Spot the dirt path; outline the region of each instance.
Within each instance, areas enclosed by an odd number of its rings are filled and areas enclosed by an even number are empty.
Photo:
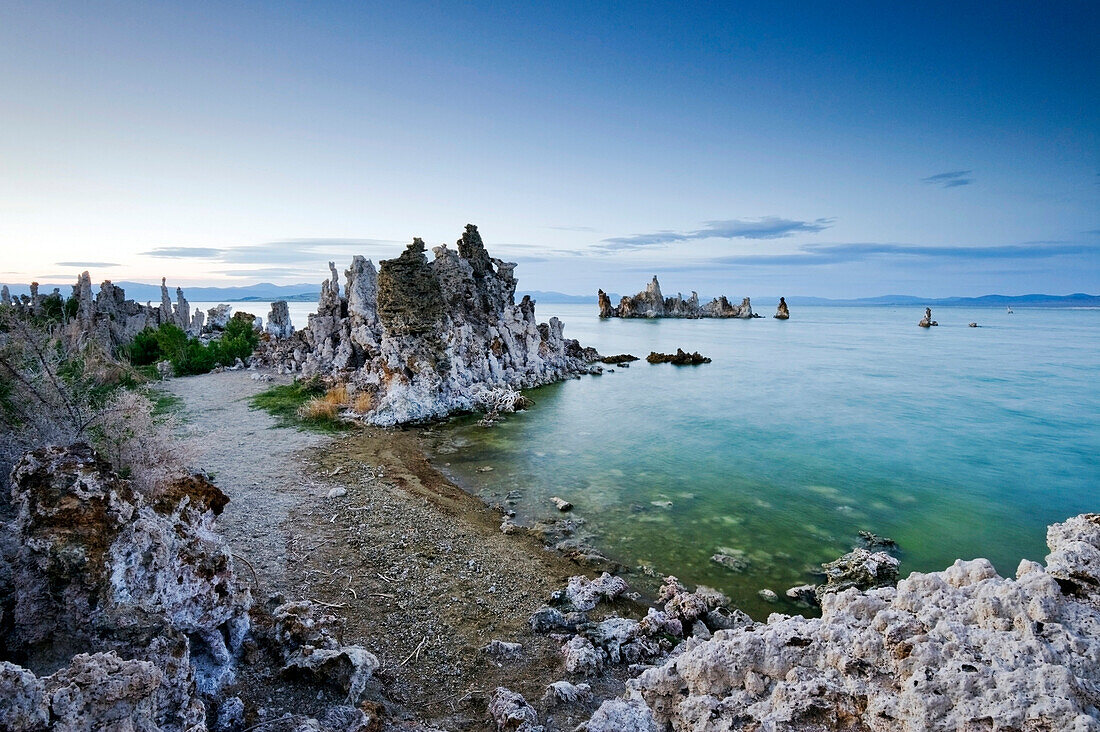
[[[235,555],[244,559],[258,573],[261,586],[269,592],[287,592],[286,568],[287,520],[303,502],[321,490],[310,478],[303,462],[305,451],[317,448],[331,439],[325,436],[293,429],[280,429],[274,417],[249,407],[249,398],[272,384],[252,379],[249,372],[227,372],[162,381],[160,388],[180,398],[187,436],[198,448],[197,465],[212,475],[214,481],[231,500],[218,522],[218,529],[228,540]],[[249,571],[247,567],[240,567],[242,574]]]
[[[254,594],[259,602],[275,591],[289,599],[308,599],[326,604],[345,624],[344,642],[365,646],[380,658],[377,698],[389,723],[418,718],[448,730],[490,730],[485,701],[496,686],[506,686],[525,695],[546,716],[547,730],[570,730],[591,713],[595,702],[548,709],[540,700],[547,684],[562,679],[591,682],[596,699],[622,693],[622,679],[615,676],[600,680],[572,678],[564,671],[558,639],[532,632],[526,621],[568,577],[585,571],[527,535],[504,535],[500,530],[502,515],[446,480],[424,457],[417,431],[362,429],[334,437],[277,427],[274,418],[248,407],[248,396],[269,386],[242,371],[167,381],[167,389],[181,398],[191,434],[201,440],[206,451],[200,462],[232,500],[217,524],[235,552],[251,561],[260,576]],[[266,706],[268,714],[298,713],[333,702],[284,688],[275,674],[239,691],[249,706]],[[524,645],[520,659],[500,662],[481,651],[494,638]],[[343,488],[347,494],[328,498],[331,488]]]

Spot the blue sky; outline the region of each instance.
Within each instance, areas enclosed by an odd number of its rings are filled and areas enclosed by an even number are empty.
[[[901,292],[931,296],[1100,290],[1100,5],[1071,1],[1054,3],[741,3],[735,4],[563,3],[534,7],[489,4],[349,3],[106,3],[4,3],[0,12],[0,281],[63,280],[88,267],[94,277],[152,281],[164,275],[181,284],[318,281],[327,275],[326,260],[394,257],[412,236],[453,244],[467,222],[478,224],[492,254],[518,262],[521,288],[570,292],[635,291],[657,273],[667,291],[848,297]]]

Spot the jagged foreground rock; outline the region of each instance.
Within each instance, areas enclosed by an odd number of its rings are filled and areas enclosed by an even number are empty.
[[[771,616],[766,624],[716,632],[710,641],[687,640],[679,656],[629,681],[626,699],[611,702],[587,724],[588,731],[626,729],[613,720],[631,719],[632,728],[704,732],[734,730],[1099,730],[1100,698],[1100,514],[1086,514],[1049,527],[1047,566],[1024,560],[1015,579],[1000,578],[987,560],[958,561],[942,573],[914,574],[896,585],[862,592],[856,589],[822,595],[822,618]]]
[[[618,306],[612,306],[609,297],[602,289],[598,291],[599,315],[602,318],[741,318],[746,319],[754,317],[749,298],[744,298],[740,306],[732,305],[724,295],[701,306],[697,293],[692,292],[691,297],[685,301],[679,293],[676,297],[665,298],[662,294],[657,277],[655,275],[645,290],[632,297],[624,296]]]
[[[154,499],[136,494],[129,482],[112,473],[86,444],[69,448],[47,447],[26,454],[12,472],[12,500],[17,516],[5,529],[3,602],[3,656],[21,662],[0,661],[0,697],[14,702],[0,704],[0,729],[44,729],[45,722],[60,729],[107,729],[123,721],[138,729],[204,729],[205,709],[201,696],[212,696],[234,679],[237,654],[249,629],[250,592],[237,580],[228,548],[213,530],[214,517],[225,504],[225,495],[198,475],[167,484]],[[28,669],[59,669],[41,677]]]
[[[422,421],[476,409],[492,411],[515,401],[514,392],[586,373],[598,353],[562,336],[563,324],[555,318],[541,325],[535,321],[534,302],[527,296],[515,304],[515,265],[489,256],[475,225],[468,225],[455,250],[444,245],[433,249],[434,260],[427,260],[424,242],[418,238],[397,258],[382,261],[377,272],[370,261],[356,255],[345,275],[345,290],[342,296],[336,267],[330,262],[331,278],[322,285],[317,312],[310,316],[308,327],[288,339],[273,338],[262,348],[258,360],[282,371],[324,375],[346,384],[351,392],[369,394],[371,407],[364,419],[374,424],[385,425]]]
[[[253,607],[251,594],[236,575],[232,555],[213,525],[229,498],[201,475],[188,476],[163,484],[153,494],[143,495],[108,468],[86,444],[66,448],[48,447],[27,453],[12,472],[14,521],[0,525],[0,713],[0,730],[19,732],[46,730],[143,730],[147,732],[204,732],[211,720],[231,720],[215,729],[243,729],[245,709],[240,697],[225,697],[240,681],[246,644],[256,658],[269,657],[285,677],[304,677],[312,684],[332,684],[346,694],[346,704],[330,708],[324,722],[302,718],[302,730],[368,730],[371,721],[358,705],[380,662],[361,646],[341,645],[338,619],[308,601],[284,603],[266,612]]]

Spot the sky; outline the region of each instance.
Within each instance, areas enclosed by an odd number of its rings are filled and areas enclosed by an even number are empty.
[[[492,255],[517,263],[521,290],[637,292],[656,273],[666,293],[802,295],[832,297],[1100,292],[1100,5],[1092,1],[903,3],[325,3],[26,3],[0,0],[0,282],[67,282],[87,268],[93,278],[198,285],[318,282],[358,253],[377,261],[396,256],[413,236],[452,246],[467,223],[476,223]]]

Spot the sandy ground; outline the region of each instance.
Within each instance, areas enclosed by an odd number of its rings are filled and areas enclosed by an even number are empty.
[[[563,679],[592,682],[596,698],[622,694],[622,673],[599,680],[571,678],[563,669],[558,640],[531,632],[526,620],[568,577],[585,571],[529,536],[500,533],[501,514],[453,485],[424,459],[417,431],[361,429],[330,437],[277,426],[273,417],[249,407],[247,398],[270,385],[252,380],[246,371],[170,380],[164,387],[181,398],[190,436],[200,441],[205,451],[199,461],[232,500],[217,524],[236,554],[256,569],[254,596],[261,603],[271,595],[322,602],[345,621],[344,642],[364,645],[383,662],[373,694],[389,724],[418,718],[448,730],[492,729],[486,710],[487,695],[498,685],[523,693],[544,714],[548,730],[570,729],[588,717],[597,702],[548,709],[540,699],[548,683]],[[264,707],[268,715],[315,712],[340,699],[330,692],[291,686],[270,670],[256,672],[241,685],[240,693],[250,707]],[[520,660],[498,662],[481,651],[493,638],[523,644]],[[645,611],[625,603],[614,609],[637,617]],[[346,496],[328,498],[331,488],[344,488]]]

